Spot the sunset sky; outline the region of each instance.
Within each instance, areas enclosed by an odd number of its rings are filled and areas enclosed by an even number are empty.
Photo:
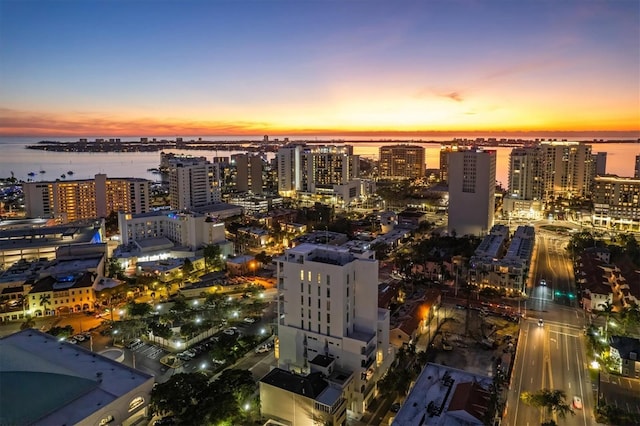
[[[463,0],[379,1],[315,0],[193,1],[0,0],[0,135],[40,136],[137,135],[345,134],[459,132],[619,131],[638,138],[640,126],[640,3],[636,0],[469,1]]]

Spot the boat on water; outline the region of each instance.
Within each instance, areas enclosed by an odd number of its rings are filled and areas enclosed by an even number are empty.
[[[27,175],[32,177],[36,175],[36,173],[35,172],[34,172],[27,173],[29,174]]]
[[[73,175],[74,173],[74,172],[70,170],[70,171],[67,172],[68,175]]]
[[[67,178],[66,177],[65,173],[64,175],[63,173],[60,177],[63,179]]]
[[[40,174],[45,174],[46,172],[47,171],[41,170],[40,169]]]

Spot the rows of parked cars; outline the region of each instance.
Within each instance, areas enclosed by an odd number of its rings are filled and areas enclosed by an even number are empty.
[[[212,349],[215,344],[219,338],[214,336],[194,346],[193,347],[182,352],[177,355],[178,359],[183,361],[187,361],[192,359],[201,354]]]
[[[69,343],[73,344],[77,344],[78,342],[82,342],[91,338],[91,333],[87,332],[78,334],[67,338],[66,341]]]

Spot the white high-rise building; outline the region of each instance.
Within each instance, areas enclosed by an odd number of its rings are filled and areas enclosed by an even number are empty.
[[[221,193],[219,185],[217,166],[211,163],[202,158],[176,158],[168,160],[169,166],[169,186],[170,204],[172,209],[185,210],[201,207],[221,202]]]
[[[546,199],[559,196],[571,198],[577,196],[587,196],[591,191],[595,169],[593,165],[591,146],[577,142],[557,142],[543,142],[539,146],[542,164],[541,175],[544,186],[543,195]]]
[[[331,364],[344,373],[343,390],[348,402],[347,407],[356,415],[362,415],[373,398],[376,381],[382,377],[392,359],[389,344],[389,310],[378,308],[378,264],[373,251],[352,252],[348,248],[304,243],[285,251],[284,255],[277,259],[278,273],[279,308],[278,341],[276,354],[279,368],[303,374],[312,373],[314,366]]]
[[[452,152],[448,154],[449,162],[448,166],[449,188],[448,232],[459,236],[466,235],[486,235],[494,225],[495,203],[496,152],[491,150],[469,149],[464,151]]]
[[[332,196],[334,204],[338,200],[347,204],[360,195],[359,168],[359,156],[353,154],[353,147],[349,145],[335,146],[309,146],[293,145],[280,148],[277,154],[278,180],[278,190],[280,195],[288,197],[305,196],[325,196],[331,201]]]

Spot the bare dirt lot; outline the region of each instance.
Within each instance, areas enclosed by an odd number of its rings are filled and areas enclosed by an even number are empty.
[[[512,356],[519,331],[519,325],[502,317],[489,314],[485,315],[480,311],[476,310],[456,309],[446,309],[446,319],[441,325],[432,342],[433,347],[436,351],[434,362],[481,375],[493,376],[499,365],[506,373],[511,362]]]

